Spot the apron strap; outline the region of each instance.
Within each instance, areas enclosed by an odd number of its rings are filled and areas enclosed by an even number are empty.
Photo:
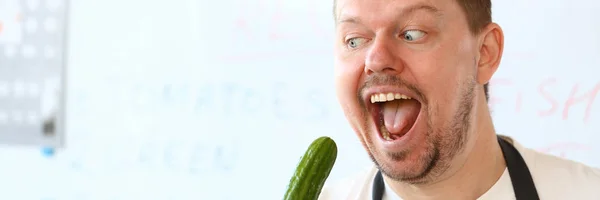
[[[382,200],[385,191],[384,182],[381,171],[378,171],[376,175],[375,176],[372,188],[372,200]]]
[[[529,170],[524,160],[521,155],[515,147],[511,144],[499,136],[498,137],[498,141],[502,150],[503,154],[511,180],[516,199],[519,200],[540,200],[534,183]],[[378,171],[374,178],[372,189],[372,200],[382,200],[385,191],[384,182],[381,171]]]
[[[504,139],[498,136],[498,141],[502,150],[507,167],[511,180],[514,192],[517,200],[538,200],[540,199],[537,192],[533,179],[529,170],[524,160],[521,155],[516,148]]]

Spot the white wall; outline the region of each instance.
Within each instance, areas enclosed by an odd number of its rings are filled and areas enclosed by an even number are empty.
[[[235,0],[208,1],[190,0],[165,1],[153,0],[82,0],[71,2],[68,34],[69,70],[66,147],[51,157],[41,156],[38,148],[3,146],[0,150],[0,199],[199,199],[229,200],[238,199],[280,199],[299,158],[312,140],[321,135],[333,136],[339,146],[339,156],[329,181],[334,181],[365,167],[369,162],[355,135],[348,126],[335,99],[333,87],[332,52],[333,26],[331,1]],[[492,83],[493,96],[500,99],[493,106],[494,119],[499,132],[514,137],[527,146],[600,167],[600,133],[600,100],[592,98],[599,92],[600,40],[599,3],[591,0],[494,0],[494,18],[505,29],[506,47],[503,62]]]

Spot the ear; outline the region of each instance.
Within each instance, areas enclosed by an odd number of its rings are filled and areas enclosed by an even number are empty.
[[[482,85],[488,83],[495,72],[498,68],[502,57],[504,45],[504,37],[503,32],[501,28],[498,24],[494,23],[490,23],[480,34],[481,39],[480,40],[479,56],[477,68],[477,82]]]

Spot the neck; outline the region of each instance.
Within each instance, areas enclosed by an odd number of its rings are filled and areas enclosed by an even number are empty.
[[[451,199],[476,199],[482,195],[492,187],[499,179],[505,170],[505,163],[501,149],[497,141],[497,136],[494,129],[489,111],[486,103],[479,103],[476,107],[474,120],[474,132],[468,136],[470,141],[466,144],[463,155],[457,155],[456,160],[460,160],[460,162],[454,161],[449,169],[436,181],[429,184],[417,185],[413,185],[392,180],[384,176],[384,178],[391,188],[404,199],[422,199],[426,200]],[[483,102],[486,102],[484,98]]]

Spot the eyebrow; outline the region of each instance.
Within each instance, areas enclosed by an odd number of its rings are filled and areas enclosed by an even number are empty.
[[[441,17],[442,13],[436,8],[432,6],[425,4],[419,4],[404,8],[399,11],[399,17],[405,17],[417,11],[423,10],[436,16],[437,17]],[[337,24],[347,23],[358,24],[362,23],[360,19],[356,17],[342,17],[344,18],[340,18],[340,20],[336,20]]]

